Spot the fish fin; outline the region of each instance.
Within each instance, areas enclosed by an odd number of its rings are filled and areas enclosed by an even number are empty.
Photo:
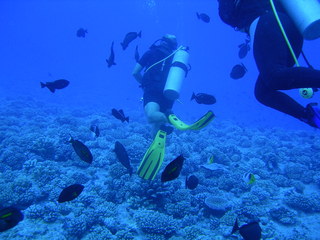
[[[125,43],[120,43],[122,47],[123,50],[127,49],[125,48],[127,47],[123,44]]]
[[[40,81],[41,87],[42,88],[46,87],[46,84],[45,84],[41,82]]]
[[[193,93],[191,98],[191,102],[194,98],[195,99],[196,96],[194,92]]]
[[[112,65],[117,65],[114,61]]]
[[[163,162],[165,152],[166,132],[159,130],[153,142],[148,149],[143,158],[142,162],[141,162],[139,167],[137,173],[141,178],[148,180],[154,180]]]
[[[120,110],[118,112],[124,117],[125,117],[124,113],[122,109],[118,109]]]
[[[126,117],[125,120],[126,121],[129,123],[129,117]]]
[[[239,227],[237,217],[236,219],[231,233],[232,234],[239,230],[240,228]]]
[[[141,38],[141,35],[142,31],[140,31],[137,36]]]
[[[47,86],[47,87],[53,94],[55,92],[55,88],[53,87]]]
[[[188,175],[186,175],[185,182],[185,188],[188,189],[188,185],[187,187],[188,183],[187,185],[188,179]]]
[[[196,12],[197,18],[200,19],[200,16],[198,12]]]

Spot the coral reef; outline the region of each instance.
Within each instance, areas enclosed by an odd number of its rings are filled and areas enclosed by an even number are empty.
[[[128,124],[123,124],[117,120],[98,111],[50,106],[28,99],[24,102],[19,100],[5,100],[0,108],[0,189],[0,207],[15,206],[22,208],[25,219],[14,228],[0,234],[0,239],[56,239],[61,240],[72,239],[96,240],[100,239],[125,240],[149,239],[154,240],[179,240],[236,239],[229,236],[236,217],[242,224],[256,219],[261,223],[263,238],[271,238],[289,240],[301,239],[316,240],[315,234],[307,235],[319,227],[319,223],[309,220],[320,218],[320,197],[318,192],[320,185],[320,165],[316,159],[320,156],[319,149],[320,137],[308,131],[284,131],[280,129],[258,129],[242,127],[232,123],[219,122],[198,132],[183,132],[175,131],[168,137],[164,163],[159,174],[167,163],[181,153],[187,158],[179,177],[173,181],[162,183],[158,175],[153,181],[146,181],[138,177],[135,173],[130,176],[127,170],[117,159],[113,151],[115,141],[120,141],[125,145],[133,168],[137,169],[142,158],[151,141],[145,122],[133,121]],[[67,140],[70,134],[84,142],[94,155],[94,161],[90,165],[80,160]],[[74,200],[60,204],[56,201],[62,189],[74,183],[85,185],[84,191]],[[195,174],[199,179],[199,184],[195,190],[185,188],[185,176]],[[92,123],[99,124],[101,136],[97,138],[92,136],[89,128]],[[243,175],[248,172],[253,173],[257,180],[253,184],[249,184],[243,179]],[[213,163],[208,162],[213,155]]]
[[[171,217],[165,214],[155,211],[143,209],[139,210],[134,213],[134,218],[137,223],[138,226],[144,233],[149,234],[153,234],[160,235],[165,237],[169,237],[173,235],[177,230],[179,226],[179,222]]]

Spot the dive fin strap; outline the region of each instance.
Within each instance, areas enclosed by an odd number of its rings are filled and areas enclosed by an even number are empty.
[[[174,114],[170,114],[168,117],[170,123],[178,129],[181,130],[199,130],[207,126],[215,117],[214,113],[212,111],[208,111],[205,115],[202,116],[199,120],[194,123],[190,125],[186,124],[182,121]]]

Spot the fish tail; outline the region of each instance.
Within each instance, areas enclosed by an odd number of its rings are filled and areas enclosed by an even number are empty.
[[[197,18],[200,19],[200,16],[198,12],[196,12]]]
[[[41,83],[40,81],[41,87],[42,88],[46,87],[46,83],[45,85],[42,81]]]
[[[125,48],[127,47],[123,44],[125,43],[120,43],[122,47],[123,50],[127,49]]]

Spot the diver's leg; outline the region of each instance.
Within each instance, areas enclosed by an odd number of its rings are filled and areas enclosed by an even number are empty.
[[[258,69],[265,76],[263,80],[267,86],[276,90],[287,90],[297,88],[320,88],[320,71],[304,67],[292,67],[295,63],[278,25],[272,12],[261,17],[258,23],[254,39],[254,54]],[[303,39],[301,35],[291,19],[286,14],[279,13],[280,18],[295,54],[297,57],[300,55],[303,43]]]
[[[304,121],[308,116],[305,108],[293,99],[284,93],[276,90],[290,89],[297,84],[296,80],[300,75],[296,71],[305,71],[305,69],[297,70],[299,68],[293,68],[294,62],[273,15],[270,13],[261,17],[258,23],[254,38],[254,44],[253,48],[255,60],[260,73],[255,86],[255,96],[258,101],[265,105]],[[287,33],[297,56],[300,54],[303,40],[300,34],[290,19],[286,16],[282,16],[283,23],[286,28]],[[296,73],[297,76],[293,77]],[[309,87],[307,84],[305,87]]]
[[[152,126],[152,135],[155,136],[161,125],[168,123],[166,115],[164,113],[160,112],[160,107],[158,103],[154,102],[148,102],[145,106],[145,113],[147,117],[148,121]]]
[[[306,112],[304,107],[298,103],[293,99],[287,95],[282,92],[272,89],[265,85],[266,79],[265,81],[260,73],[259,75],[255,85],[255,96],[258,101],[263,104],[267,106],[292,116],[299,119],[299,120],[307,118]]]

